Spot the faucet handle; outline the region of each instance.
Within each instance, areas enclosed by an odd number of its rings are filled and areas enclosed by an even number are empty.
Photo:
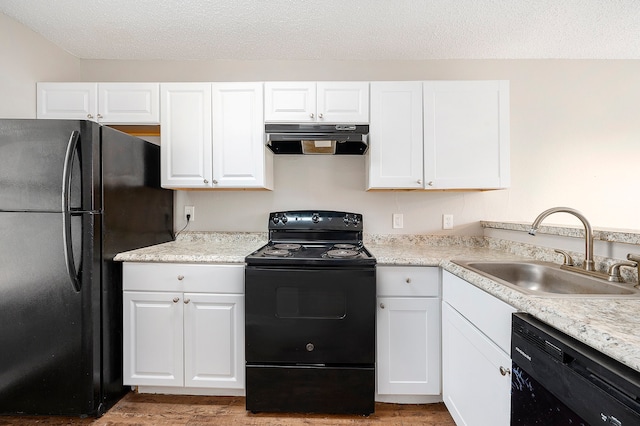
[[[562,254],[564,257],[563,265],[570,266],[574,266],[574,263],[572,258],[570,254],[567,252],[563,250],[557,249],[553,250],[557,253]]]
[[[631,267],[635,268],[638,267],[638,262],[634,261],[623,261],[614,264],[609,267],[608,272],[608,281],[613,282],[623,282],[622,275],[621,277],[620,270],[621,267]]]
[[[635,262],[640,262],[640,254],[627,253],[627,260]]]

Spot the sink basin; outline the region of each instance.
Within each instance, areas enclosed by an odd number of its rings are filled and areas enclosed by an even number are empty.
[[[613,283],[600,279],[561,269],[559,265],[550,262],[532,261],[454,261],[452,262],[486,277],[526,294],[543,296],[570,297],[640,297],[640,291],[630,284],[618,283]]]

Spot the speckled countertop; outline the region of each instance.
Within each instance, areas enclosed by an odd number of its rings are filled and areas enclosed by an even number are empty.
[[[640,299],[542,297],[526,295],[455,264],[450,260],[517,260],[525,257],[492,247],[481,237],[387,236],[365,236],[365,245],[376,258],[379,265],[399,265],[438,266],[464,279],[522,311],[527,312],[548,323],[560,330],[640,372]],[[245,256],[259,248],[267,242],[267,233],[184,233],[176,241],[118,254],[115,260],[135,262],[237,263],[243,263]]]

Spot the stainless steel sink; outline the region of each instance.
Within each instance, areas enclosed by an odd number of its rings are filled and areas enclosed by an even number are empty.
[[[629,284],[612,283],[607,281],[560,269],[560,265],[548,262],[531,261],[454,261],[452,262],[479,274],[526,294],[562,297],[603,297],[612,298],[640,297],[640,291]]]

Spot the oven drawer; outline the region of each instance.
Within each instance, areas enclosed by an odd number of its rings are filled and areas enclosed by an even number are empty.
[[[246,362],[308,364],[373,364],[375,359],[375,317],[376,309],[375,268],[357,269],[335,268],[264,268],[247,266],[245,274],[245,350]]]

